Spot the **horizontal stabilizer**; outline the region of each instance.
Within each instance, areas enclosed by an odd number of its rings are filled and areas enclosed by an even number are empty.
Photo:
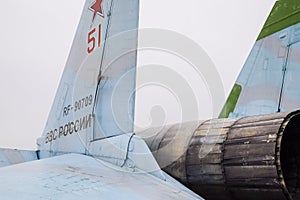
[[[0,148],[0,167],[2,167],[17,164],[32,161],[34,160],[38,160],[37,152],[35,151],[20,150],[14,149],[10,149]]]
[[[174,184],[172,178],[163,181],[147,173],[139,171],[132,172],[126,171],[99,160],[95,159],[91,157],[77,154],[69,154],[65,155],[21,164],[0,169],[0,192],[2,200],[11,199],[77,199],[136,199],[140,200],[145,199],[190,199],[202,199],[179,185]]]

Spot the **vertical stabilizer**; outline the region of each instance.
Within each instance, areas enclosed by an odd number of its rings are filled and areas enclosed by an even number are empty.
[[[300,59],[300,2],[296,0],[281,0],[276,2],[246,62],[219,117],[225,118],[228,117],[237,117],[270,114],[278,112],[284,112],[300,108]]]
[[[139,4],[139,0],[86,0],[80,22],[78,27],[67,63],[44,131],[42,137],[38,139],[38,144],[41,151],[49,152],[55,154],[70,152],[85,153],[89,151],[89,145],[93,141],[114,136],[133,132],[134,98],[137,41],[138,37],[137,30],[138,26]]]

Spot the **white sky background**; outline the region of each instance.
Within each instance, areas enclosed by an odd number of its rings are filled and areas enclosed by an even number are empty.
[[[1,26],[0,37],[0,113],[0,147],[27,149],[34,149],[36,138],[41,135],[48,116],[71,45],[80,16],[84,2],[83,0],[15,0],[13,1],[3,1],[0,5],[0,22]],[[276,0],[205,0],[187,0],[183,1],[175,0],[141,0],[140,17],[140,28],[160,28],[172,30],[191,38],[205,50],[213,61],[222,78],[226,96],[230,91],[232,86],[275,1]],[[153,90],[141,90],[137,97],[136,118],[136,124],[143,126],[149,123],[149,112],[151,108],[149,102],[142,100],[154,95]],[[200,105],[199,109],[205,112],[199,112],[199,119],[207,119],[213,114],[205,111],[205,105]],[[195,81],[191,81],[192,88],[201,96],[207,96],[207,91],[202,91]],[[176,122],[177,118],[167,117],[175,114],[166,109],[167,122]],[[169,55],[165,55],[164,64],[169,65],[174,63],[174,58],[167,60]],[[140,58],[140,62],[147,62],[147,59]],[[153,60],[157,59],[154,52]]]

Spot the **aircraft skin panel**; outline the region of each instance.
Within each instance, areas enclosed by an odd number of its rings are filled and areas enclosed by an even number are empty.
[[[258,40],[259,40],[270,35],[288,27],[296,24],[300,22],[300,10],[299,1],[297,0],[278,0],[274,6],[258,38]]]
[[[236,106],[234,112],[230,114],[231,118],[257,114],[262,114],[275,113],[277,110],[282,77],[282,67],[284,63],[284,59],[285,53],[278,55],[278,53],[282,47],[280,41],[276,40],[276,38],[271,36],[262,40],[257,42],[252,50],[246,63],[235,84],[242,85],[242,91],[239,98]]]
[[[82,15],[69,57],[45,128],[42,137],[37,140],[39,156],[42,160],[32,165],[38,167],[33,171],[38,171],[37,175],[32,175],[32,179],[36,181],[34,185],[38,185],[40,193],[30,194],[20,190],[23,196],[35,196],[43,193],[43,198],[60,199],[77,197],[81,195],[88,199],[93,199],[104,193],[104,199],[190,199],[194,194],[185,187],[180,185],[174,181],[168,182],[169,178],[160,168],[144,140],[133,133],[137,52],[139,8],[139,0],[86,0]],[[75,162],[71,157],[62,155],[69,153],[76,153],[94,157],[115,166],[118,171],[103,166],[99,167],[92,163],[96,160],[85,156]],[[73,174],[66,178],[60,169],[65,169],[64,158],[67,162],[67,170],[70,174],[70,167]],[[78,185],[68,187],[68,180],[73,178]],[[91,174],[88,178],[81,178],[80,169],[84,169],[84,175]],[[142,171],[146,173],[127,173],[127,171],[134,172]],[[12,174],[7,174],[7,179],[13,178]],[[85,179],[94,181],[94,186]],[[59,158],[47,158],[55,156],[63,156]],[[50,172],[50,179],[46,174]],[[97,170],[91,169],[94,165]],[[53,159],[55,164],[51,167]],[[10,193],[8,198],[13,198]],[[78,161],[82,162],[79,166]]]
[[[108,18],[100,16],[98,12],[94,12],[91,8],[96,1],[91,0],[87,0],[84,6],[82,14],[68,59],[50,112],[48,118],[42,137],[38,139],[39,150],[45,150],[53,152],[64,152],[85,153],[87,144],[90,139],[89,135],[92,134],[92,119],[93,107],[100,69],[100,65],[102,57],[106,32],[106,28],[108,23]],[[107,0],[101,4],[102,11],[104,15],[109,11],[111,1]]]
[[[36,151],[20,150],[12,149],[0,148],[0,167],[2,167],[17,164],[25,162],[33,161],[38,159],[38,156]]]
[[[285,71],[286,69],[284,84],[282,98],[281,105],[280,105],[282,109],[287,110],[291,110],[297,107],[299,107],[300,97],[300,90],[299,92],[300,81],[299,77],[300,73],[300,61],[299,57],[300,53],[300,43],[298,41],[290,46],[289,47],[289,57],[287,65]]]
[[[197,192],[202,191],[210,193],[216,199],[227,199],[228,191],[230,199],[244,199],[250,193],[244,193],[242,189],[249,190],[255,199],[257,194],[265,196],[259,192],[266,192],[272,197],[283,199],[290,192],[291,186],[285,187],[280,162],[284,164],[295,155],[287,156],[286,160],[278,157],[281,152],[278,146],[284,132],[270,131],[280,126],[280,131],[289,123],[287,130],[293,134],[298,130],[293,128],[299,118],[299,114],[289,113],[285,119],[275,116],[260,116],[252,118],[239,118],[235,120],[209,120],[205,122],[194,122],[168,128],[167,134],[153,137],[157,143],[152,142],[150,146],[159,147],[171,138],[173,142],[165,146],[162,153],[154,153],[160,157],[155,158],[144,140],[133,132],[137,53],[139,4],[139,0],[86,0],[83,12],[69,57],[42,137],[37,140],[38,150],[34,161],[0,168],[0,187],[1,199],[155,199],[203,199],[162,171],[161,167],[179,180],[187,181],[187,186]],[[284,17],[277,21],[267,22],[264,28],[264,32],[256,43],[236,83],[228,102],[230,109],[224,108],[226,117],[237,117],[267,114],[298,108],[300,104],[300,94],[298,90],[300,39],[300,24],[297,18],[300,8],[295,0],[290,0],[293,11],[291,16],[288,11],[278,12],[293,18],[292,24],[287,24]],[[5,152],[0,150],[0,159],[5,165],[19,163],[22,159],[22,152],[14,151]],[[277,1],[271,19],[279,9],[288,5],[286,0]],[[271,149],[270,161],[256,156],[262,153],[269,159],[268,148],[270,142],[276,147],[276,151]],[[286,179],[288,185],[298,178],[298,173],[291,172],[292,178]],[[269,183],[275,184],[276,192],[272,194]],[[234,152],[232,156],[227,155],[230,149]],[[201,148],[206,144],[209,151]],[[294,144],[292,151],[300,146]],[[23,161],[30,160],[26,155]],[[181,134],[175,138],[175,132]],[[211,150],[216,155],[210,156]],[[235,152],[242,153],[235,157]],[[252,155],[249,150],[255,149]],[[295,139],[291,137],[288,141]]]
[[[52,155],[57,155],[57,152],[72,152],[77,153],[90,154],[89,149],[91,143],[97,140],[133,132],[134,110],[135,95],[136,65],[138,33],[137,33],[139,14],[139,0],[130,0],[126,1],[120,0],[86,0],[80,21],[66,66],[51,110],[42,137],[38,139],[38,149],[44,152],[48,151]]]
[[[300,48],[299,42],[300,40],[300,22],[264,38],[256,42],[238,78],[236,83],[242,87],[237,103],[233,111],[230,112],[229,117],[231,118],[257,115],[270,114],[278,112],[284,112],[300,108],[300,92],[299,88],[300,62],[299,58]]]
[[[134,102],[135,98],[134,92],[135,88],[136,64],[137,52],[136,54],[138,33],[137,31],[139,10],[138,7],[139,4],[137,0],[130,0],[125,3],[121,0],[114,0],[112,3],[112,13],[107,32],[107,38],[103,55],[101,71],[101,78],[97,92],[99,95],[96,102],[96,126],[98,126],[98,130],[94,132],[94,139],[99,139],[127,133],[132,133],[133,131]]]
[[[278,112],[284,112],[299,109],[300,105],[300,93],[298,77],[300,76],[299,46],[300,36],[300,5],[298,0],[278,0],[275,4],[247,60],[240,73],[235,85],[241,87],[241,92],[237,96],[233,89],[227,100],[219,117],[224,118],[228,117],[233,118],[247,116],[270,114]]]
[[[104,199],[108,200],[123,199],[139,200],[146,199],[152,200],[157,199],[202,199],[187,189],[183,189],[179,184],[175,185],[170,177],[165,181],[159,179],[147,173],[140,171],[127,171],[91,157],[77,154],[69,154],[65,155],[2,168],[0,170],[0,191],[2,200],[15,199],[31,200],[36,199]]]

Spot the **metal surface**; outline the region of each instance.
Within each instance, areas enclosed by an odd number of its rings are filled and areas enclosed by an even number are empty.
[[[139,0],[86,0],[82,15],[69,57],[43,134],[37,141],[38,149],[35,157],[41,160],[0,168],[0,199],[155,199],[203,199],[166,174],[161,170],[145,142],[133,133],[135,96],[137,41],[137,34],[139,10]],[[22,152],[11,150],[7,158],[11,159],[11,165],[27,160],[18,157]],[[0,162],[2,154],[7,153],[0,150]]]
[[[300,2],[297,0],[277,0],[256,42],[253,47],[249,56],[241,71],[234,87],[220,115],[221,118],[230,118],[268,114],[279,112],[284,112],[299,109],[300,105],[299,75],[300,63],[299,57],[300,49],[299,40],[300,42]]]
[[[60,155],[67,153],[77,153],[94,156],[117,166],[129,167],[133,170],[137,169],[146,171],[160,178],[165,179],[158,165],[144,141],[133,134],[135,96],[136,66],[139,12],[139,0],[131,0],[126,1],[118,0],[86,0],[82,15],[69,57],[43,134],[38,140],[39,156],[43,158]],[[135,146],[132,150],[128,150],[129,146]]]
[[[300,107],[299,79],[300,25],[298,19],[289,24],[284,17],[284,23],[270,31],[265,25],[263,38],[257,41],[235,85],[233,98],[229,98],[230,110],[225,110],[225,117],[236,117],[256,115],[261,116],[232,119],[218,119],[167,126],[162,129],[150,129],[137,135],[133,134],[134,109],[135,95],[137,31],[138,26],[139,0],[86,0],[83,12],[69,57],[42,137],[38,139],[38,153],[0,149],[0,165],[9,165],[41,158],[41,160],[0,168],[0,189],[1,199],[156,199],[202,199],[163,172],[160,167],[194,191],[208,199],[300,199],[300,144],[299,130],[300,112],[260,115],[285,111]],[[299,10],[298,2],[293,1],[292,9]],[[287,2],[281,1],[278,5],[288,6]],[[290,17],[299,16],[298,12]],[[63,155],[71,152],[76,154]],[[141,137],[145,138],[147,145]]]
[[[51,152],[54,155],[58,153],[69,152],[88,154],[95,154],[99,152],[93,152],[94,148],[89,148],[98,140],[120,135],[133,133],[134,108],[135,98],[134,92],[136,76],[135,71],[136,67],[137,41],[138,39],[137,32],[139,16],[139,0],[133,0],[123,1],[121,0],[87,0],[83,9],[82,15],[69,57],[45,128],[42,136],[38,139],[39,150]],[[108,157],[110,152],[106,151]]]
[[[197,193],[207,199],[284,199],[299,199],[300,186],[299,182],[300,178],[300,156],[299,149],[300,139],[299,135],[300,125],[300,111],[289,113],[279,113],[271,115],[239,118],[237,119],[218,119],[205,121],[200,123],[201,125],[193,130],[186,129],[186,131],[178,131],[178,127],[183,130],[186,125],[184,124],[168,127],[167,131],[158,132],[157,137],[153,137],[145,138],[146,141],[161,167],[168,173]],[[185,143],[184,148],[178,147],[177,143]],[[148,133],[142,132],[144,138]],[[177,140],[185,138],[185,142]]]
[[[299,58],[300,48],[300,23],[289,27],[257,41],[254,46],[235,84],[243,89],[238,96],[238,101],[232,110],[230,107],[226,108],[232,111],[228,114],[230,118],[268,114],[279,112],[286,112],[300,107],[300,101],[299,78],[300,62]],[[232,93],[230,102],[236,98]],[[224,113],[221,117],[227,117]]]
[[[38,160],[38,155],[36,151],[32,151],[20,150],[10,149],[0,148],[0,167],[2,167],[17,164],[31,161]]]
[[[146,199],[167,199],[171,200],[176,199],[180,200],[183,199],[193,200],[191,199],[202,199],[178,183],[175,185],[173,178],[168,178],[164,181],[154,177],[148,173],[137,171],[134,172],[125,170],[88,156],[71,154],[60,156],[12,166],[8,167],[0,168],[0,182],[1,200],[21,199],[25,200],[46,199],[44,200],[57,199],[104,199],[108,200],[123,199],[139,200]]]

